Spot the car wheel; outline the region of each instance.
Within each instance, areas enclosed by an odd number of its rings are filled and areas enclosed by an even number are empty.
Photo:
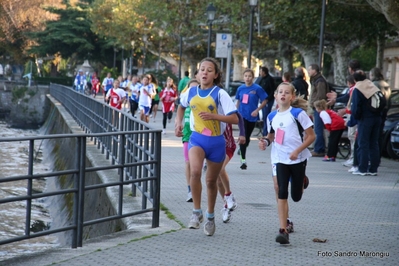
[[[395,153],[393,149],[392,150],[392,145],[390,141],[390,138],[387,142],[386,150],[390,158],[395,159],[399,159],[399,155]]]

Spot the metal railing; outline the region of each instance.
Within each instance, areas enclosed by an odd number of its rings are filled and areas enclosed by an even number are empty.
[[[72,230],[72,248],[81,247],[83,239],[83,227],[95,224],[150,212],[152,212],[152,227],[159,227],[160,198],[161,140],[161,131],[148,128],[146,124],[132,118],[128,115],[84,95],[78,93],[67,87],[53,84],[50,87],[50,94],[62,103],[84,130],[86,134],[62,134],[17,138],[2,138],[0,142],[23,141],[29,141],[28,168],[28,175],[1,178],[0,183],[24,180],[28,180],[26,195],[22,196],[8,197],[0,200],[0,204],[22,201],[26,201],[26,208],[25,231],[23,235],[0,241],[0,245],[46,235]],[[63,194],[73,193],[72,224],[54,229],[33,233],[31,229],[32,200]],[[76,138],[76,151],[75,166],[71,169],[65,169],[48,173],[34,174],[34,149],[35,141],[43,140],[66,139],[69,138]],[[89,220],[84,219],[85,192],[91,190],[118,186],[118,204],[115,215]],[[53,178],[68,175],[73,178],[73,187],[56,191],[37,193],[32,193],[32,182],[41,178]],[[109,165],[94,167],[86,167],[86,143],[89,139],[93,141],[97,147],[110,161]],[[89,172],[95,172],[117,168],[119,180],[101,184],[85,185],[85,174]],[[132,196],[136,197],[139,191],[141,195],[141,209],[133,212],[123,213],[123,189],[124,185],[131,185]],[[147,202],[153,205],[147,208]]]

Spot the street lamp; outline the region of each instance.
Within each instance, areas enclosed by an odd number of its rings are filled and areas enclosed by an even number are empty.
[[[212,30],[212,23],[215,18],[216,10],[212,3],[210,4],[209,4],[206,10],[207,14],[208,22],[209,22],[208,39],[207,53],[207,57],[211,56],[210,55],[211,36]]]
[[[129,73],[132,75],[133,66],[133,62],[134,58],[133,59],[134,53],[134,48],[135,42],[133,39],[131,42],[132,50],[131,48],[130,62],[129,69]]]
[[[148,37],[146,33],[145,35],[143,35],[144,48],[143,53],[142,71],[143,76],[144,74],[145,63],[146,55],[146,48]]]
[[[251,9],[250,20],[249,37],[248,57],[248,64],[247,62],[248,68],[251,68],[252,47],[253,25],[253,20],[255,8],[257,7],[257,0],[249,0],[249,5]]]

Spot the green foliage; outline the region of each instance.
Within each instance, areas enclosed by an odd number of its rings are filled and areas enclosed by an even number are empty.
[[[12,102],[14,103],[21,99],[25,97],[25,95],[28,90],[28,88],[26,87],[17,87],[12,90]]]
[[[73,77],[41,77],[35,76],[34,79],[35,83],[38,84],[48,85],[51,83],[55,83],[67,86],[72,86],[73,84]]]
[[[111,78],[112,76],[115,80],[120,74],[121,76],[121,72],[118,71],[118,68],[112,68],[104,67],[99,74],[99,78],[101,83],[107,75],[107,73],[111,73]]]
[[[351,54],[351,58],[356,58],[360,63],[361,67],[364,71],[368,71],[372,69],[372,68],[376,66],[376,53],[377,53],[375,48],[371,46],[364,46],[364,45],[354,50]]]

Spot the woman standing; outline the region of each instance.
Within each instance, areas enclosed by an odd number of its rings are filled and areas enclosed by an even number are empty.
[[[250,69],[246,69],[244,72],[244,77],[245,85],[241,85],[237,90],[236,97],[236,106],[244,121],[245,135],[246,140],[245,144],[240,144],[241,165],[240,168],[244,170],[247,169],[246,158],[246,150],[248,146],[250,141],[250,137],[254,129],[256,123],[259,119],[259,112],[267,103],[267,93],[257,84],[253,84],[254,76],[254,72]]]

